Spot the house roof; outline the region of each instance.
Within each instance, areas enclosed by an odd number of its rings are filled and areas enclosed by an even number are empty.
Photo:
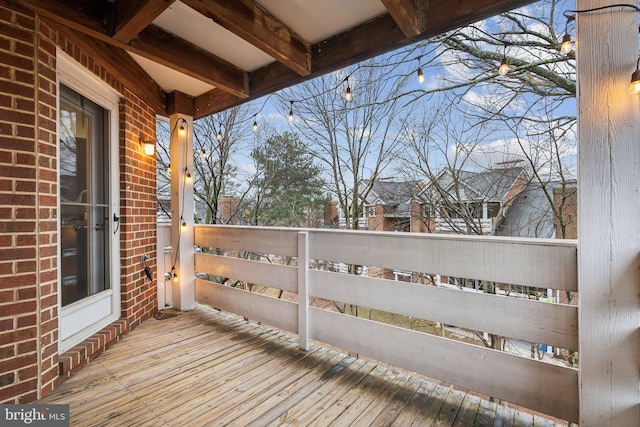
[[[9,0],[41,15],[61,34],[86,51],[100,64],[161,114],[181,113],[200,118],[303,81],[470,23],[531,3],[531,0],[476,0],[472,2],[453,2],[449,0],[324,0],[320,3],[316,0],[150,0],[128,1],[100,0]]]
[[[525,170],[523,167],[507,167],[505,168],[494,168],[479,172],[468,171],[460,170],[453,173],[449,170],[445,169],[435,178],[436,183],[431,183],[425,190],[425,192],[432,191],[437,195],[440,193],[433,189],[437,186],[449,195],[454,195],[456,199],[462,202],[467,201],[482,200],[486,202],[491,201],[502,202],[506,201],[508,192],[514,187],[518,178],[522,176]]]
[[[421,181],[392,181],[382,179],[374,181],[372,189],[365,200],[365,204],[373,204],[396,205],[412,198],[420,189]],[[363,180],[363,185],[368,185],[370,181],[368,180]]]
[[[422,181],[391,181],[382,179],[374,181],[372,189],[364,201],[365,205],[375,205],[380,204],[386,206],[385,216],[400,217],[411,217],[411,202],[415,197],[422,187]],[[368,186],[369,180],[364,180],[363,184]]]

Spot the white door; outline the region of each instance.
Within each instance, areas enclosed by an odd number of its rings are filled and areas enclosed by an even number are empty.
[[[117,149],[112,142],[112,124],[114,112],[84,94],[81,87],[71,88],[61,78],[58,93],[59,212],[59,257],[60,351],[65,351],[93,334],[119,317],[119,275],[117,266],[118,242],[119,238],[116,207],[117,187],[112,176],[114,158],[113,151]],[[71,79],[68,84],[72,86],[75,80]]]

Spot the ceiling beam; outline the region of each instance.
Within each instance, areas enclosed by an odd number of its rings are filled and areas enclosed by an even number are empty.
[[[533,0],[475,0],[471,3],[467,0],[448,0],[439,2],[431,1],[426,3],[424,32],[415,37],[407,38],[390,15],[384,15],[367,22],[312,46],[312,74],[305,76],[298,75],[280,63],[276,62],[259,69],[249,74],[249,97],[244,100],[233,97],[220,97],[211,93],[202,95],[196,99],[196,117],[202,117],[268,94],[312,78],[356,63],[416,42],[525,5],[533,2]]]
[[[390,15],[407,38],[416,37],[424,31],[424,16],[422,16],[426,7],[426,0],[381,0]]]
[[[311,45],[295,33],[283,23],[253,0],[181,0],[186,4],[251,44],[255,46],[300,75],[305,76],[311,73]]]
[[[147,26],[168,8],[176,0],[130,0],[124,1],[120,0],[115,2],[115,25],[113,37],[114,39],[123,43],[127,43],[141,32]]]
[[[106,17],[110,12],[107,6],[107,2],[97,2],[90,0],[71,0],[67,1],[55,0],[10,0],[14,3],[34,12],[51,20],[62,24],[74,30],[100,38],[101,37],[107,38],[107,21]]]
[[[245,73],[234,65],[154,25],[149,25],[130,42],[127,49],[146,58],[205,82],[241,98],[246,98],[248,94]]]
[[[78,32],[56,23],[55,30],[68,39],[76,46],[86,52],[91,52],[91,58],[122,83],[133,93],[142,99],[159,114],[166,114],[167,109],[164,92],[146,72],[123,50]]]
[[[198,119],[223,110],[232,106],[241,104],[245,100],[218,89],[214,89],[204,94],[199,96],[195,100],[195,109],[194,118]]]
[[[98,6],[109,2],[95,2],[91,0],[11,0],[11,1],[35,12],[44,17],[119,48],[130,51],[158,63],[224,90],[240,98],[247,98],[246,74],[238,68],[216,56],[182,39],[151,25],[142,30],[129,44],[116,40],[108,34],[108,18],[110,10]]]

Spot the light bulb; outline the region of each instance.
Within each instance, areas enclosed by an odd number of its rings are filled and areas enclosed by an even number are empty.
[[[572,42],[571,37],[568,33],[563,36],[563,37],[561,45],[560,52],[565,55],[568,55],[572,50]]]
[[[424,83],[425,80],[422,69],[420,66],[417,71],[417,77],[418,81],[420,84]]]
[[[174,273],[173,276],[173,282],[177,282],[176,283],[178,282],[178,277],[177,273]]]
[[[346,101],[350,101],[352,100],[352,96],[350,87],[348,86],[345,93],[345,99]]]
[[[509,73],[509,64],[506,57],[503,57],[501,61],[501,63],[498,70],[498,73],[503,76]]]
[[[187,183],[190,183],[192,181],[192,177],[191,173],[190,173],[187,168],[186,172],[185,179]]]
[[[181,224],[181,227],[182,231],[186,231],[187,226],[185,221],[183,220]]]
[[[185,136],[186,134],[186,130],[184,124],[180,124],[178,132],[179,132],[179,136]]]
[[[171,166],[169,163],[166,168],[167,175],[168,173],[170,176],[171,172]]]
[[[201,157],[204,159],[206,159],[207,156],[206,151],[203,147],[201,150]]]
[[[219,142],[222,138],[222,134],[221,131],[218,131],[216,137],[216,138]]]
[[[633,95],[637,95],[640,94],[640,69],[637,68],[633,73],[631,78],[631,82],[629,88],[629,94]]]
[[[258,126],[257,121],[254,121],[253,126],[253,130],[255,133],[258,129]]]
[[[289,115],[289,122],[293,122],[294,118],[293,112],[294,111],[290,110]]]
[[[153,141],[144,141],[143,143],[143,147],[145,155],[152,156],[155,154],[155,145]]]

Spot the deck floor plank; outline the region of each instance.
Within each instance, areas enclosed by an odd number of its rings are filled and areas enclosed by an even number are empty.
[[[326,410],[331,407],[345,395],[348,391],[357,387],[364,378],[375,368],[374,364],[359,359],[349,365],[358,369],[351,375],[347,374],[329,382],[319,389],[309,398],[300,404],[292,408],[285,414],[270,424],[276,426],[282,426],[286,425],[293,426],[306,425],[319,416]],[[350,362],[352,358],[349,358],[345,361]]]
[[[453,423],[453,427],[465,427],[473,425],[478,412],[479,406],[481,402],[481,398],[470,393],[467,393],[462,403],[459,411]]]
[[[316,425],[441,426],[556,426],[551,420],[502,406],[399,369],[383,366],[314,344],[309,351],[301,351],[294,336],[217,311],[199,307],[195,311],[179,313],[174,317],[148,320],[103,353],[38,403],[70,405],[71,426],[104,426],[125,425],[129,427],[189,425],[296,426]]]

